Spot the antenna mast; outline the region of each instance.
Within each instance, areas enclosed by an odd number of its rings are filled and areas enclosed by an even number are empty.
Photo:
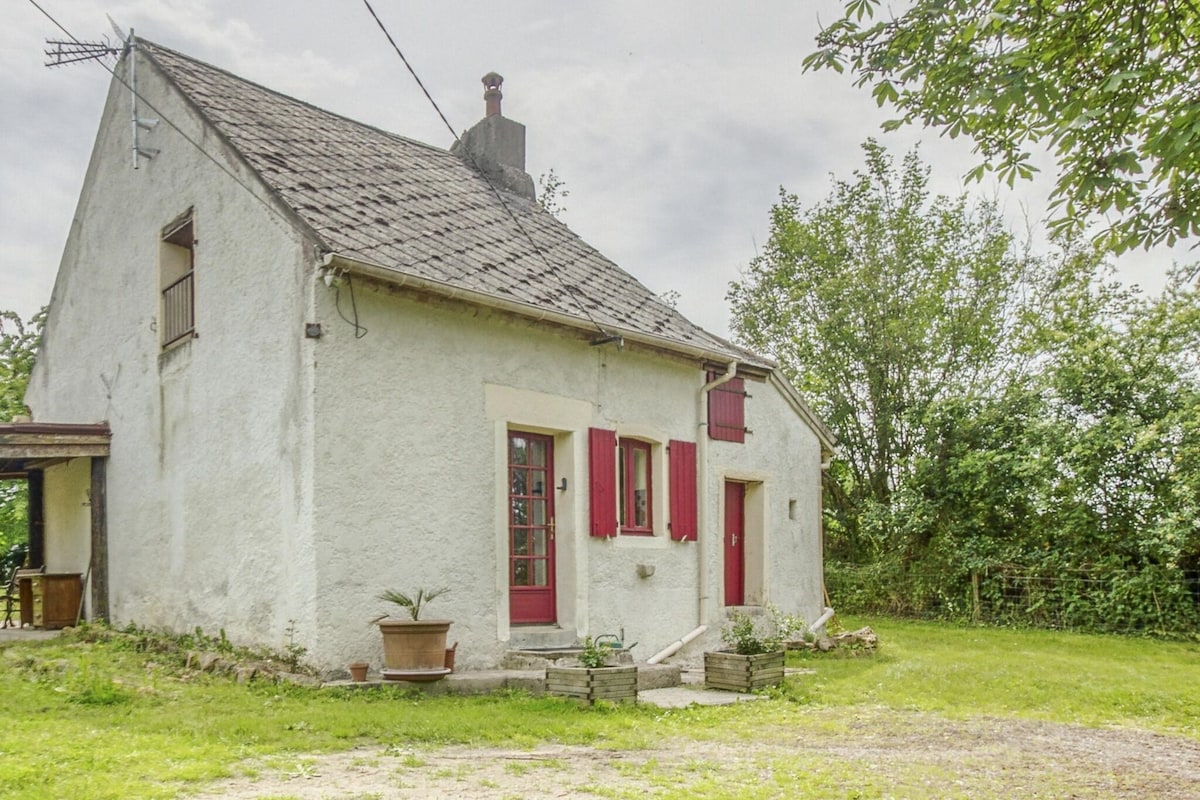
[[[140,130],[152,130],[160,121],[156,118],[140,118],[138,112],[138,98],[136,78],[136,57],[137,47],[132,27],[128,36],[123,38],[128,56],[129,79],[128,83],[131,93],[132,165],[135,170],[140,167],[140,158],[152,159],[160,151],[153,148],[142,148],[139,143]],[[116,27],[114,22],[114,29],[120,32]]]
[[[139,117],[136,77],[136,42],[132,28],[126,35],[109,16],[109,21],[123,47],[118,48],[111,45],[106,38],[103,42],[88,42],[74,39],[70,41],[56,40],[46,40],[47,47],[44,53],[48,60],[44,66],[52,67],[92,60],[98,61],[106,57],[128,54],[128,79],[126,83],[131,93],[132,165],[134,169],[140,168],[140,158],[152,159],[160,150],[140,147],[139,138],[141,130],[149,131],[159,123],[159,119]]]

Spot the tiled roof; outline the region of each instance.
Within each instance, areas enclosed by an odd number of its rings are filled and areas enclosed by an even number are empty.
[[[320,238],[330,251],[357,260],[542,310],[548,310],[586,322],[589,318],[608,328],[629,330],[681,345],[761,365],[770,363],[696,326],[529,199],[494,191],[477,171],[457,155],[327,112],[145,40],[137,43],[271,187]]]

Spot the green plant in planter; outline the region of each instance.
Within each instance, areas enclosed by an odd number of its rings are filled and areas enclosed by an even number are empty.
[[[731,613],[729,622],[722,631],[722,640],[731,649],[704,653],[705,685],[710,688],[746,692],[781,683],[785,675],[785,654],[782,642],[791,639],[805,627],[800,617],[780,613],[774,606],[767,605],[767,615],[753,618],[740,611]]]
[[[378,599],[393,603],[402,608],[406,609],[410,616],[411,620],[416,621],[420,620],[420,614],[425,604],[450,591],[449,587],[443,587],[431,590],[419,589],[413,595],[395,590],[387,590],[377,595]]]
[[[590,636],[584,638],[583,646],[577,657],[579,665],[551,665],[546,668],[546,690],[548,694],[569,697],[588,705],[593,705],[597,699],[615,702],[636,702],[638,667],[633,664],[621,664],[609,666],[608,661],[614,650],[599,641],[605,637],[594,638]]]
[[[740,611],[733,612],[728,623],[723,629],[721,635],[722,641],[734,652],[740,655],[757,655],[781,650],[784,642],[790,640],[805,629],[805,623],[799,616],[780,612],[777,607],[768,604],[766,618],[756,619]]]
[[[579,662],[583,667],[590,668],[600,668],[607,665],[608,658],[612,649],[598,644],[591,636],[587,636],[584,640],[582,649],[578,657]]]

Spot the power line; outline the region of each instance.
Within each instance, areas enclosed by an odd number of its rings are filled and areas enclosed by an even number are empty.
[[[74,42],[78,44],[82,44],[77,38],[51,15],[35,0],[29,0],[29,2],[51,22],[62,31]]]
[[[468,148],[462,146],[461,151],[484,180],[510,219],[545,265],[547,270],[571,297],[584,316],[604,337],[594,343],[604,343],[621,340],[619,336],[614,336],[593,317],[584,304],[577,288],[563,279],[557,266],[552,263],[506,201],[498,188],[479,165]],[[202,155],[229,177],[272,214],[291,226],[295,224],[295,220],[285,215],[221,162],[167,116],[111,67],[101,61],[97,61],[109,74],[136,97]],[[461,144],[461,140],[389,32],[368,1],[364,0],[366,7],[455,140]],[[32,5],[76,44],[84,45],[78,38],[35,0],[28,0]],[[126,48],[136,47],[136,37],[131,36],[126,43]]]
[[[605,329],[591,314],[584,303],[577,288],[563,279],[557,266],[551,263],[543,250],[536,242],[504,198],[499,189],[480,166],[468,148],[462,145],[461,140],[448,120],[368,0],[363,0],[365,6],[388,41],[449,131],[455,142],[460,145],[460,151],[468,160],[489,187],[510,219],[545,265],[547,270],[571,297],[581,312],[601,334],[603,338],[595,340],[592,344],[602,344],[622,340]]]
[[[96,61],[117,81],[141,101],[165,123],[242,188],[271,213],[286,223],[290,227],[295,226],[295,220],[281,212],[268,200],[260,196],[252,187],[233,172],[151,103],[147,98],[135,89],[114,69],[100,60]],[[31,4],[75,43],[80,45],[84,44],[35,0],[28,0]],[[126,48],[136,47],[135,37],[131,36],[126,43]]]
[[[460,141],[454,129],[407,59],[404,55],[378,15],[368,1],[364,0],[364,4],[389,42],[429,101],[455,140]]]

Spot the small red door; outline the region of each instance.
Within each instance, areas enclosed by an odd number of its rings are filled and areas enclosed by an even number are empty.
[[[556,608],[553,485],[553,438],[545,435],[511,431],[508,438],[509,534],[509,575],[510,623],[556,623]]]
[[[727,481],[725,485],[724,524],[724,586],[725,606],[744,606],[745,544],[745,484]]]

